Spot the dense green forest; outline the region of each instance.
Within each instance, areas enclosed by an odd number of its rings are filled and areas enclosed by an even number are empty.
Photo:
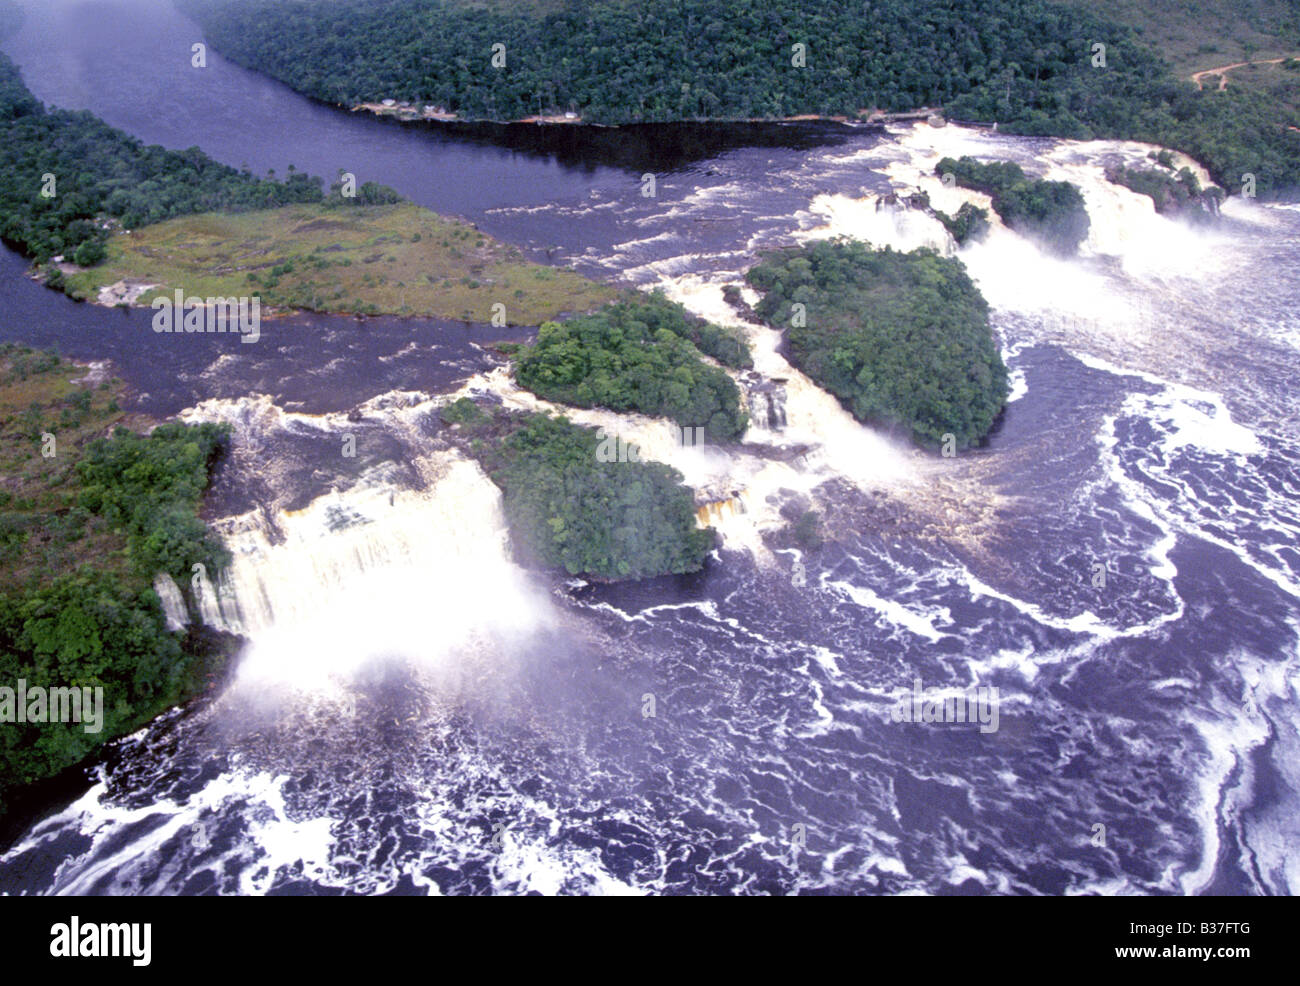
[[[540,327],[536,343],[518,350],[515,373],[519,384],[544,398],[581,407],[601,407],[667,417],[684,427],[704,427],[712,441],[729,442],[742,436],[748,424],[735,383],[724,371],[703,361],[693,339],[736,366],[750,365],[746,344],[720,327],[695,323],[681,307],[661,296],[615,302],[592,314],[561,323],[547,322]]]
[[[1031,178],[1016,164],[1009,162],[981,163],[970,157],[958,159],[944,158],[936,165],[935,174],[953,176],[957,185],[990,195],[994,209],[1007,226],[1038,241],[1052,251],[1068,255],[1076,253],[1079,245],[1087,238],[1090,222],[1082,194],[1073,184]]]
[[[146,579],[161,571],[187,582],[195,564],[202,564],[213,573],[228,561],[223,547],[209,535],[205,524],[194,513],[208,482],[209,468],[228,437],[228,426],[204,423],[195,427],[171,421],[157,426],[147,437],[117,427],[111,437],[90,442],[76,468],[81,489],[77,505],[100,517],[127,538],[127,553],[137,575]]]
[[[1176,77],[1158,54],[1125,29],[1097,26],[1085,36],[1092,42],[1105,44],[1106,66],[1093,67],[1086,50],[1068,71],[1034,77],[1021,67],[1003,69],[1003,85],[984,85],[952,101],[946,108],[955,120],[998,121],[1000,130],[1010,133],[1086,139],[1128,139],[1155,143],[1183,151],[1204,165],[1216,182],[1231,192],[1241,192],[1247,175],[1255,175],[1255,195],[1266,198],[1300,187],[1300,133],[1290,128],[1300,126],[1300,113],[1293,104],[1281,103],[1262,92],[1232,86],[1222,92],[1212,86],[1200,90],[1188,80]]]
[[[682,475],[665,464],[639,461],[600,461],[600,432],[541,414],[511,414],[477,406],[463,398],[443,410],[443,421],[459,426],[461,446],[480,460],[491,478],[503,491],[504,509],[514,552],[522,564],[611,580],[634,579],[698,571],[716,541],[713,532],[697,527],[692,492],[682,485]]]
[[[92,266],[104,259],[110,217],[128,229],[180,215],[217,210],[250,210],[298,202],[318,202],[324,198],[320,180],[296,173],[283,182],[260,179],[213,161],[195,147],[182,152],[144,144],[87,113],[47,109],[26,89],[16,66],[0,52],[0,238],[42,263],[59,254],[80,266]],[[377,190],[363,191],[354,202]]]
[[[1006,369],[993,339],[987,305],[960,262],[923,249],[904,254],[887,248],[879,252],[858,241],[821,241],[771,253],[746,273],[747,281],[764,296],[754,310],[765,322],[784,331],[790,361],[838,398],[861,421],[906,429],[914,440],[926,447],[942,447],[946,434],[954,435],[954,449],[965,449],[984,439],[1004,405],[1008,392]]]
[[[1003,132],[1087,138],[1130,138],[1164,144],[1192,154],[1228,190],[1241,190],[1244,174],[1254,174],[1260,197],[1300,184],[1299,113],[1258,91],[1205,89],[1176,77],[1159,53],[1132,30],[1095,11],[1036,0],[875,0],[851,5],[834,0],[654,0],[482,5],[450,0],[182,0],[182,6],[199,20],[209,41],[234,61],[269,74],[316,98],[344,105],[387,98],[441,106],[469,119],[517,119],[533,113],[573,109],[587,121],[611,123],[784,117],[797,114],[852,115],[869,108],[896,110],[943,105],[956,120],[998,121]]]
[[[693,343],[699,351],[734,369],[748,369],[753,367],[752,357],[748,345],[737,331],[711,323],[692,315],[681,305],[670,300],[658,289],[647,294],[635,293],[631,301],[621,301],[609,306],[602,314],[618,326],[635,323],[635,332],[645,331],[653,337],[662,329]]]
[[[199,692],[212,665],[209,653],[184,645],[180,634],[168,631],[152,581],[157,572],[166,571],[188,592],[197,563],[213,578],[225,560],[224,548],[212,540],[196,513],[212,464],[226,440],[225,426],[162,424],[146,437],[118,427],[110,438],[95,437],[123,417],[111,388],[73,382],[85,370],[51,355],[10,345],[0,348],[0,612],[0,685],[15,689],[20,678],[30,687],[103,687],[103,731],[89,734],[80,724],[0,723],[0,813],[5,790],[51,775],[85,758],[101,743],[135,729],[175,703]]]

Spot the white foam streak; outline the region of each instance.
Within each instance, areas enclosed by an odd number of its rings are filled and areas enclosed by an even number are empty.
[[[90,846],[62,863],[51,881],[49,892],[54,895],[83,896],[107,892],[145,894],[162,892],[185,866],[191,878],[205,870],[219,874],[232,865],[241,869],[239,893],[261,895],[269,891],[281,870],[296,870],[306,879],[324,882],[329,875],[333,841],[330,818],[293,820],[282,790],[289,776],[236,771],[221,773],[181,802],[161,798],[139,807],[124,806],[106,797],[108,789],[102,779],[64,810],[42,821],[6,855],[26,853],[44,840],[58,838],[71,829],[90,840]],[[250,822],[243,839],[225,852],[200,859],[211,834],[203,827],[233,805],[241,806]],[[254,850],[259,863],[255,868],[241,865]],[[121,839],[124,830],[135,833],[131,839]]]
[[[936,642],[946,635],[935,627],[934,622],[941,614],[937,612],[927,615],[916,612],[895,600],[884,598],[869,588],[842,581],[827,581],[825,586],[842,594],[857,605],[875,612],[889,622],[917,636]]]

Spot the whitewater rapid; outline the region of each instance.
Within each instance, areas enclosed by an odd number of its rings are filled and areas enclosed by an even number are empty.
[[[758,417],[739,448],[687,447],[667,422],[597,410],[563,409],[574,421],[619,434],[682,472],[723,541],[703,575],[617,587],[539,577],[512,562],[497,490],[477,467],[437,440],[437,408],[461,395],[524,410],[560,410],[515,387],[503,365],[474,366],[442,391],[383,387],[349,415],[303,413],[261,394],[199,402],[184,417],[231,422],[236,434],[222,486],[240,507],[215,521],[236,560],[202,595],[201,618],[251,638],[238,678],[219,700],[131,737],[82,798],[38,824],[0,859],[0,877],[32,892],[192,892],[595,893],[1290,893],[1300,884],[1296,861],[1300,678],[1300,449],[1290,388],[1300,331],[1295,314],[1300,214],[1233,200],[1218,228],[1185,228],[1103,178],[1106,164],[1144,160],[1146,144],[1033,140],[920,124],[810,152],[730,151],[667,183],[664,201],[649,202],[605,188],[529,209],[529,220],[569,235],[578,265],[662,290],[694,312],[743,332],[755,353],[753,374],[732,373],[754,410],[760,395],[779,393],[785,424]],[[927,455],[866,429],[782,356],[778,334],[735,313],[722,296],[763,248],[835,235],[958,257],[988,299],[1014,392],[989,446],[949,460]],[[963,154],[1014,160],[1032,174],[1079,184],[1093,225],[1078,259],[1051,258],[996,221],[988,240],[959,249],[938,222],[885,196],[922,189],[946,212],[981,196],[942,185],[933,164]],[[994,735],[890,722],[888,712],[918,677],[939,690],[1000,687],[1002,724]],[[785,533],[794,510],[820,512],[828,546],[796,549]],[[173,623],[193,617],[161,586]],[[339,450],[350,433],[362,454],[346,462]]]

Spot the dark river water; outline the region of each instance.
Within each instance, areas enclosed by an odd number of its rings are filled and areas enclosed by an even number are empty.
[[[1103,182],[1102,164],[1145,152],[1119,143],[1074,144],[924,128],[886,132],[829,125],[604,129],[401,125],[314,104],[209,52],[207,69],[189,67],[197,29],[165,3],[42,3],[6,47],[44,101],[88,110],[147,141],[202,150],[231,165],[332,175],[341,167],[584,273],[662,289],[702,315],[730,318],[720,292],[767,246],[834,233],[903,248],[944,241],[926,217],[879,207],[875,194],[919,179],[938,153],[986,153],[1082,186],[1095,232],[1078,261],[1051,260],[1006,230],[959,254],[988,298],[1016,389],[989,447],[951,461],[927,457],[860,428],[775,355],[769,332],[749,326],[762,379],[779,383],[788,423],[751,429],[745,449],[663,453],[688,474],[746,491],[707,570],[696,576],[609,587],[527,573],[510,562],[493,487],[444,447],[435,412],[440,398],[463,387],[520,402],[485,344],[503,333],[465,323],[296,316],[268,323],[254,346],[230,336],[155,336],[144,314],[77,305],[25,278],[22,258],[0,254],[0,335],[111,363],[145,411],[231,421],[236,438],[209,509],[238,559],[206,615],[252,641],[227,693],[113,745],[68,802],[51,805],[0,856],[0,889],[12,893],[1178,893],[1287,894],[1299,884],[1300,458],[1294,390],[1300,332],[1300,210],[1235,203],[1212,232],[1179,228]],[[918,681],[926,689],[998,688],[998,728],[896,721],[891,712]],[[828,545],[802,554],[781,539],[779,510],[800,502],[824,514]],[[366,453],[343,469],[338,438],[355,432]],[[654,449],[653,422],[621,424]],[[639,195],[644,172],[658,176],[656,197]]]

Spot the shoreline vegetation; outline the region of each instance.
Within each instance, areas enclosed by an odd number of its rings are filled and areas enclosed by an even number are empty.
[[[590,121],[571,111],[563,113],[530,115],[509,120],[485,120],[462,116],[439,107],[420,106],[387,98],[376,102],[346,103],[328,103],[334,107],[352,112],[366,112],[379,117],[396,119],[402,122],[487,123],[507,126],[521,124],[560,125],[578,125],[613,128],[623,125]],[[922,107],[914,110],[889,112],[876,108],[862,108],[851,114],[804,113],[777,117],[720,117],[703,120],[693,119],[666,122],[697,122],[730,124],[753,123],[787,123],[816,121],[849,124],[883,125],[888,123],[926,120],[943,121],[942,110],[937,107]]]
[[[596,125],[853,117],[865,106],[891,113],[919,113],[919,107],[939,107],[949,119],[996,125],[1002,133],[1080,139],[1128,139],[1174,148],[1202,162],[1217,184],[1234,193],[1253,175],[1252,195],[1268,199],[1300,187],[1300,102],[1294,87],[1202,89],[1172,68],[1165,54],[1173,48],[1141,11],[1036,0],[889,0],[866,8],[817,0],[786,0],[778,7],[717,0],[652,0],[633,6],[612,0],[574,6],[527,0],[511,4],[393,0],[379,7],[360,0],[338,0],[330,4],[286,4],[262,0],[180,0],[214,47],[236,63],[266,74],[313,98],[344,108],[366,104],[432,111],[464,121],[562,120]],[[1273,34],[1300,30],[1274,20]],[[1147,34],[1161,39],[1164,49],[1147,42]]]
[[[258,178],[217,163],[196,148],[176,152],[143,143],[88,113],[47,108],[28,91],[14,63],[0,52],[0,238],[42,266],[57,256],[81,267],[93,267],[106,258],[109,240],[120,230],[148,225],[178,216],[211,211],[244,212],[295,203],[318,202],[324,198],[319,179],[292,173],[283,182]],[[51,287],[62,288],[61,272],[54,268],[50,275]],[[360,191],[363,197],[383,191],[365,186]]]
[[[29,689],[101,688],[103,697],[99,731],[86,731],[85,724],[15,720],[10,708],[0,729],[0,817],[4,817],[12,793],[81,763],[104,743],[138,729],[169,708],[204,694],[238,649],[236,639],[191,625],[185,630],[170,630],[152,581],[162,571],[171,576],[191,604],[196,565],[212,580],[227,560],[224,549],[199,517],[200,503],[229,434],[223,426],[161,423],[144,434],[149,422],[128,418],[119,406],[123,383],[52,354],[8,343],[0,348],[0,685],[13,689],[21,679]]]

